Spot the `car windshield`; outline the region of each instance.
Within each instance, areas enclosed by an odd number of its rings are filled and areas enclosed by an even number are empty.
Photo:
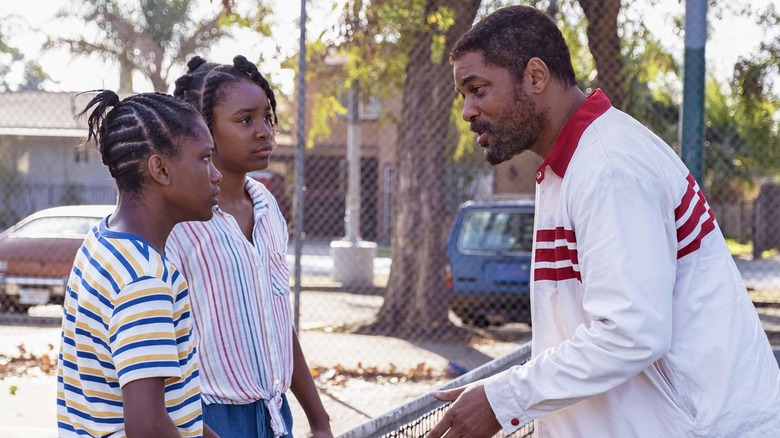
[[[12,235],[17,237],[52,236],[72,236],[77,235],[84,236],[91,228],[99,223],[100,218],[92,217],[58,216],[53,217],[46,217],[35,219],[21,226],[12,232]]]
[[[477,252],[530,252],[532,248],[534,218],[533,213],[528,212],[493,210],[473,211],[466,215],[463,229],[459,241],[460,250],[466,252],[472,251]]]

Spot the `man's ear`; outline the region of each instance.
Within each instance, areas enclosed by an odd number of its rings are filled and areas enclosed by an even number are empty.
[[[161,185],[166,186],[171,185],[171,177],[169,165],[171,163],[164,157],[157,154],[152,154],[147,160],[147,169],[151,180]]]
[[[537,57],[535,57],[530,59],[526,67],[525,74],[526,79],[531,88],[532,92],[536,94],[541,93],[548,85],[551,79],[549,70],[545,62]]]

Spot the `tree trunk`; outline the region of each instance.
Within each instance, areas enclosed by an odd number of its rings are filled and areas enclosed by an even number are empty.
[[[120,92],[129,93],[133,92],[133,80],[132,76],[134,68],[132,61],[128,58],[130,57],[124,53],[120,53],[118,57],[119,62],[120,66],[120,79],[119,90]]]
[[[597,79],[597,84],[606,94],[615,107],[622,108],[625,100],[624,75],[620,47],[620,39],[618,32],[617,20],[620,9],[620,0],[578,0],[588,21],[587,29],[588,45],[595,62],[598,74]]]
[[[426,16],[444,6],[451,6],[454,10],[455,23],[445,33],[444,56],[437,60],[432,57],[432,30],[418,31],[413,35],[406,72],[401,117],[398,129],[397,168],[393,204],[393,217],[392,266],[382,306],[374,323],[360,331],[412,338],[434,333],[455,332],[448,318],[447,293],[445,286],[445,248],[446,230],[444,177],[448,132],[452,129],[449,117],[454,97],[451,66],[448,61],[448,55],[454,43],[472,25],[481,0],[450,1],[442,0],[426,0]]]

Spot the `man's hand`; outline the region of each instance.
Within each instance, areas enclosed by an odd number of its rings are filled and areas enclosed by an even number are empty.
[[[444,436],[449,437],[489,438],[496,434],[501,428],[490,405],[485,392],[484,385],[480,383],[445,391],[437,391],[432,394],[440,401],[453,402],[444,416],[426,436],[426,438],[438,438]]]

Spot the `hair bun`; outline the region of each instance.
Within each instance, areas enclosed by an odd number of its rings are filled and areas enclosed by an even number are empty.
[[[206,60],[196,55],[189,60],[187,64],[188,69],[189,69],[188,73],[190,73],[194,71],[202,65],[206,63]]]
[[[174,84],[175,86],[174,90],[173,95],[177,97],[183,97],[184,93],[185,93],[190,89],[193,79],[190,74],[185,74],[187,75],[182,76],[175,80]]]
[[[96,95],[94,99],[104,103],[104,108],[114,107],[118,105],[121,101],[117,93],[111,90],[100,90],[98,94]]]

